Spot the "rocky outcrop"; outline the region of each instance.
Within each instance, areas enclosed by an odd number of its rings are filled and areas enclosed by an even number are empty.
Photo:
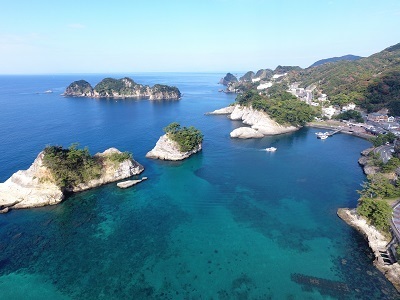
[[[256,110],[251,107],[237,105],[231,106],[214,111],[207,114],[229,114],[229,118],[232,120],[241,120],[244,124],[252,126],[250,127],[241,127],[236,129],[231,132],[230,136],[234,138],[261,138],[270,135],[274,135],[291,132],[298,130],[300,128],[293,126],[284,126],[276,122],[270,118],[268,114],[262,111]]]
[[[134,82],[131,78],[126,77],[121,79],[107,78],[104,79],[93,88],[87,81],[81,80],[73,82],[68,86],[63,95],[65,96],[78,97],[105,98],[122,99],[131,98],[157,100],[177,100],[181,98],[181,94],[178,88],[171,86],[157,84],[152,87]]]
[[[117,183],[117,186],[122,189],[125,189],[137,184],[143,181],[149,179],[146,177],[141,178],[143,179],[135,180],[129,180]]]
[[[229,106],[227,107],[215,110],[211,112],[206,113],[206,115],[225,115],[230,114],[234,111],[235,107],[236,106]]]
[[[385,276],[395,287],[400,292],[400,265],[397,263],[390,265],[385,264],[381,256],[379,251],[386,251],[387,246],[389,242],[374,226],[368,224],[366,220],[358,215],[355,209],[349,210],[351,209],[340,208],[337,213],[339,217],[343,220],[349,225],[353,227],[358,231],[365,237],[368,242],[369,246],[373,252],[375,256],[374,264]]]
[[[237,83],[238,81],[238,79],[233,74],[229,73],[227,73],[224,77],[220,79],[219,83],[223,85],[228,86],[228,84],[233,83]]]
[[[182,160],[187,158],[193,154],[196,153],[202,149],[202,145],[201,143],[194,149],[190,151],[186,152],[181,152],[177,143],[169,138],[166,133],[165,135],[161,136],[157,142],[154,148],[146,154],[146,157],[156,159],[176,161]]]
[[[132,159],[128,159],[118,164],[111,162],[106,159],[107,156],[113,153],[121,153],[118,149],[114,148],[110,148],[101,153],[94,154],[96,156],[102,158],[103,163],[102,174],[98,179],[91,180],[87,183],[83,183],[73,187],[72,189],[68,190],[68,192],[78,192],[86,190],[100,186],[109,183],[117,181],[128,178],[132,176],[137,175],[144,171],[144,167],[136,161]]]
[[[37,207],[56,204],[60,202],[64,199],[64,195],[60,188],[55,183],[50,172],[43,164],[43,160],[44,152],[41,151],[29,169],[17,171],[8,180],[3,183],[0,183],[0,207],[17,208]]]
[[[92,180],[87,183],[78,185],[68,190],[63,190],[55,184],[55,181],[49,169],[43,163],[44,152],[41,151],[29,169],[17,172],[11,176],[8,180],[0,184],[0,210],[4,210],[24,208],[38,207],[57,204],[63,200],[66,192],[77,192],[87,190],[101,185],[120,180],[136,175],[142,172],[144,168],[134,160],[129,159],[117,164],[104,160],[101,176],[97,179]],[[101,153],[94,155],[100,157],[105,157],[109,154],[116,152],[121,152],[113,147]]]
[[[78,80],[80,81],[75,81],[68,86],[64,93],[64,95],[68,96],[77,97],[95,97],[95,95],[93,87],[87,81],[83,80]]]
[[[259,131],[254,129],[250,127],[241,127],[234,130],[230,133],[230,137],[235,138],[240,138],[244,139],[253,138],[260,138],[264,137],[264,134],[260,133]]]
[[[379,171],[379,167],[374,166],[372,163],[372,159],[371,159],[368,157],[371,151],[373,151],[374,148],[370,148],[363,150],[361,153],[362,156],[359,158],[358,162],[361,167],[362,165],[363,170],[366,175],[371,175],[375,174]]]

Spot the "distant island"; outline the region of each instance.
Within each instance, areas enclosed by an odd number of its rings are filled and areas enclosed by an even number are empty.
[[[63,200],[67,194],[87,190],[102,185],[130,177],[141,173],[145,168],[133,159],[131,154],[127,152],[122,152],[115,148],[110,148],[102,153],[98,153],[92,156],[87,148],[82,149],[78,149],[76,144],[72,144],[69,148],[65,149],[60,146],[48,146],[39,154],[29,169],[23,171],[19,171],[14,174],[5,182],[0,184],[0,212],[4,213],[12,209],[38,207],[57,204]]]
[[[181,97],[181,93],[177,87],[165,85],[157,84],[152,87],[136,83],[130,77],[125,77],[121,79],[105,78],[93,88],[87,81],[83,80],[74,81],[68,86],[63,94],[64,96],[75,97],[106,98],[124,99],[129,98],[159,100],[179,100]]]
[[[154,148],[146,154],[146,157],[151,158],[165,160],[170,160],[174,161],[186,159],[193,154],[196,153],[202,149],[203,134],[199,130],[192,126],[188,127],[182,127],[178,122],[174,122],[165,127],[164,130],[165,134],[159,138]]]

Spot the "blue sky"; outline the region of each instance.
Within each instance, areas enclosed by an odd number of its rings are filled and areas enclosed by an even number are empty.
[[[368,56],[400,41],[400,0],[394,0],[225,0],[153,0],[77,1],[17,0],[3,1],[0,11],[0,74],[96,73],[206,71],[236,72],[266,68],[274,68],[278,65],[298,65],[305,68],[320,59],[348,54]]]

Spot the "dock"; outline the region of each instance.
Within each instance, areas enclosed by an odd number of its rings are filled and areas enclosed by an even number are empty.
[[[324,139],[328,138],[328,137],[332,136],[337,133],[341,132],[344,129],[336,129],[336,130],[328,132],[318,132],[316,133],[317,137],[317,138]]]

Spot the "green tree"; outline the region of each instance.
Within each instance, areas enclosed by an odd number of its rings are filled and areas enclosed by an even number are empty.
[[[164,130],[168,136],[170,138],[178,144],[179,150],[183,152],[187,152],[195,149],[198,145],[202,143],[203,139],[203,135],[201,131],[192,126],[186,127],[181,128],[180,123],[174,122],[164,128]]]
[[[400,195],[400,191],[398,187],[391,183],[389,179],[379,173],[367,176],[367,181],[363,183],[363,189],[360,191],[358,191],[362,198],[388,198],[395,197]]]
[[[390,218],[392,214],[393,209],[386,201],[369,198],[360,198],[358,207],[357,211],[360,215],[365,217],[378,229],[385,232],[388,232],[390,227]]]
[[[370,138],[371,143],[376,147],[383,145],[387,143],[392,143],[397,139],[396,135],[391,132],[386,133],[388,134],[379,134],[378,136]]]
[[[364,123],[364,120],[360,112],[353,110],[349,110],[344,112],[343,112],[336,116],[335,115],[335,119],[342,120],[353,120],[356,122],[360,123]]]

